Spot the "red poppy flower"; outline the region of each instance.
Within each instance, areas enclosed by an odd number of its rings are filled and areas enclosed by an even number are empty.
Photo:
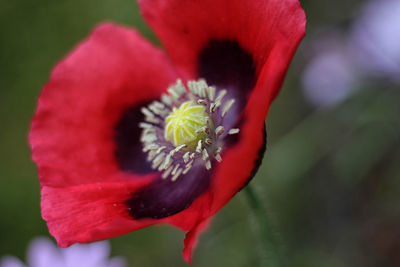
[[[158,223],[170,223],[188,232],[185,241],[184,258],[189,261],[199,233],[206,227],[210,217],[226,204],[253,176],[263,156],[265,140],[264,123],[270,103],[278,93],[290,61],[304,33],[305,16],[297,0],[139,0],[143,15],[163,43],[168,55],[145,40],[134,30],[111,24],[101,25],[53,69],[50,80],[41,93],[29,138],[33,153],[33,158],[39,168],[42,198],[42,216],[47,222],[50,233],[56,238],[60,246],[65,247],[77,242],[87,242],[109,238]],[[193,128],[181,133],[176,125],[197,116],[202,120],[185,125]],[[191,92],[186,91],[186,81],[204,79],[199,82],[189,82],[188,86]],[[170,96],[163,96],[162,102],[158,101],[168,87]],[[181,78],[185,83],[173,85]]]

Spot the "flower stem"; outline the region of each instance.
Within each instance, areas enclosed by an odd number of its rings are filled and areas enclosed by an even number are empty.
[[[257,235],[261,238],[260,243],[262,243],[262,254],[263,258],[261,261],[260,266],[277,267],[281,267],[281,258],[279,245],[277,241],[277,234],[273,230],[271,223],[270,216],[267,212],[266,209],[256,194],[251,185],[247,185],[244,190],[247,200],[257,222]]]

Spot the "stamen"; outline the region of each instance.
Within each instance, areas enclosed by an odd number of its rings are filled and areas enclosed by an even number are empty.
[[[181,145],[175,148],[175,152],[178,152],[187,145],[184,144],[182,145]]]
[[[224,106],[222,110],[222,117],[224,117],[227,112],[231,107],[235,101],[234,99],[230,99]]]
[[[217,108],[221,105],[221,102],[217,102],[219,103],[212,103],[210,106],[210,112],[213,113],[215,112]]]
[[[229,130],[228,134],[233,135],[239,133],[240,129],[237,128],[233,128]]]
[[[203,98],[207,97],[206,96],[206,89],[208,86],[205,81],[204,79],[200,79],[199,81],[198,79],[197,85],[196,83],[198,90],[199,96]]]
[[[172,158],[174,155],[177,151],[174,149],[175,150],[171,150],[169,154]]]
[[[145,120],[149,122],[151,122],[157,124],[160,122],[151,111],[144,107],[141,110],[141,111],[145,116]]]
[[[205,126],[201,128],[196,130],[196,132],[195,130],[196,134],[203,133],[207,133],[208,135],[209,131],[209,128]]]
[[[178,79],[176,85],[174,87],[175,90],[180,96],[186,93],[186,90],[183,84],[181,79]]]
[[[156,155],[156,151],[152,150],[148,153],[148,155],[147,160],[150,161],[152,161],[157,154]]]
[[[205,93],[206,95],[205,91],[206,90],[202,87],[198,85],[197,84],[198,88],[197,87],[199,97],[203,97],[201,98],[205,97]]]
[[[213,101],[215,96],[216,88],[214,86],[211,86],[207,87],[207,95],[210,101]]]
[[[169,95],[163,94],[161,97],[161,101],[168,106],[172,106],[172,102],[171,97],[167,96]]]
[[[141,138],[141,141],[145,143],[151,143],[157,140],[157,136],[154,134],[145,134],[147,135],[143,135]]]
[[[158,154],[159,153],[165,149],[166,149],[166,146],[163,146],[159,148],[156,153]]]
[[[165,157],[165,153],[162,153],[158,155],[157,156],[153,161],[152,168],[154,169],[159,168],[157,167],[161,164]]]
[[[210,126],[210,119],[208,116],[205,121],[206,123],[206,125]]]
[[[201,153],[202,145],[202,140],[200,140],[199,139],[198,144],[196,148],[196,152]]]
[[[153,128],[153,125],[148,123],[141,122],[139,125],[140,128],[147,129]]]
[[[161,162],[157,170],[160,171],[165,170],[164,166],[165,160]]]
[[[227,93],[227,91],[225,90],[221,90],[218,95],[215,101],[216,102],[222,102],[222,101],[224,97]]]
[[[222,162],[222,158],[221,158],[220,154],[216,154],[214,157],[218,162]]]
[[[142,109],[141,107],[141,112],[147,117],[154,117],[154,114],[146,108],[144,106]]]
[[[155,101],[151,104],[149,105],[149,109],[155,114],[159,116],[164,117],[169,112],[165,109],[165,105],[157,101]]]
[[[146,135],[156,135],[156,130],[153,128],[147,128],[143,130],[143,134]]]
[[[151,134],[149,135],[154,134],[155,136],[156,132],[156,129],[153,127],[149,127],[151,128],[146,128],[143,130],[143,134],[147,135]]]
[[[179,168],[180,164],[176,164],[171,174],[174,175],[177,171]]]
[[[162,174],[162,178],[165,179],[169,176],[173,168],[173,166],[171,166]]]
[[[223,134],[224,132],[225,131],[223,126],[218,126],[215,131],[215,134],[218,136]]]
[[[197,99],[197,103],[203,105],[207,106],[205,105],[207,105],[207,101],[203,99],[199,99],[198,101]]]
[[[150,150],[155,150],[159,148],[160,147],[156,144],[148,144],[150,145],[146,145],[142,150],[144,152],[146,152]]]
[[[149,108],[154,114],[158,115],[162,114],[161,113],[157,107],[151,104],[150,106],[149,104]]]
[[[170,167],[171,166],[173,162],[172,157],[169,153],[166,157],[164,162],[162,166],[162,169],[166,169]]]
[[[195,95],[200,96],[199,85],[198,87],[198,82],[194,81],[189,81],[188,84],[189,90]]]
[[[172,182],[176,181],[181,174],[183,170],[181,169],[183,168],[179,168],[171,179],[171,181],[174,181]]]
[[[176,88],[171,87],[167,90],[168,92],[173,98],[178,99],[179,99],[180,95],[175,89]]]
[[[211,164],[210,160],[207,160],[205,164],[207,170],[210,170],[211,168]]]
[[[159,124],[160,122],[161,121],[154,117],[147,117],[144,119],[148,122],[154,123],[155,124]]]
[[[193,167],[191,165],[187,165],[185,169],[186,170],[183,170],[182,174],[184,175]]]
[[[153,102],[153,103],[155,107],[156,107],[161,110],[163,110],[165,107],[165,105],[160,102],[156,101]]]
[[[183,156],[184,161],[186,164],[189,160],[190,152],[186,152]]]
[[[192,160],[185,166],[187,167],[192,166],[194,162],[194,160]]]
[[[209,156],[206,149],[203,149],[202,152],[202,159],[205,160],[209,158]]]

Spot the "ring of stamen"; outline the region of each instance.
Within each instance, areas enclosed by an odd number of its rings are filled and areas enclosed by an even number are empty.
[[[239,134],[239,128],[224,129],[222,125],[223,120],[236,100],[233,99],[223,100],[227,93],[226,89],[217,92],[216,88],[212,86],[208,86],[204,80],[193,81],[189,81],[186,88],[180,79],[176,83],[167,89],[168,94],[161,95],[161,102],[155,101],[146,107],[141,109],[146,122],[140,122],[139,126],[142,130],[141,141],[143,145],[143,152],[147,153],[147,159],[151,164],[152,168],[159,171],[163,171],[162,178],[165,179],[171,176],[171,181],[175,181],[182,175],[187,174],[196,162],[201,161],[208,170],[212,167],[211,163],[214,158],[218,163],[222,161],[221,155],[223,143],[223,139],[226,134]]]

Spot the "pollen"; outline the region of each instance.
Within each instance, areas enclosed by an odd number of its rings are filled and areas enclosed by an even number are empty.
[[[169,141],[177,147],[182,145],[186,145],[190,147],[195,147],[199,140],[205,139],[208,135],[204,134],[207,129],[207,122],[211,120],[205,110],[205,106],[196,104],[192,101],[188,101],[181,104],[180,108],[174,108],[171,114],[166,117],[165,124],[164,138]]]

